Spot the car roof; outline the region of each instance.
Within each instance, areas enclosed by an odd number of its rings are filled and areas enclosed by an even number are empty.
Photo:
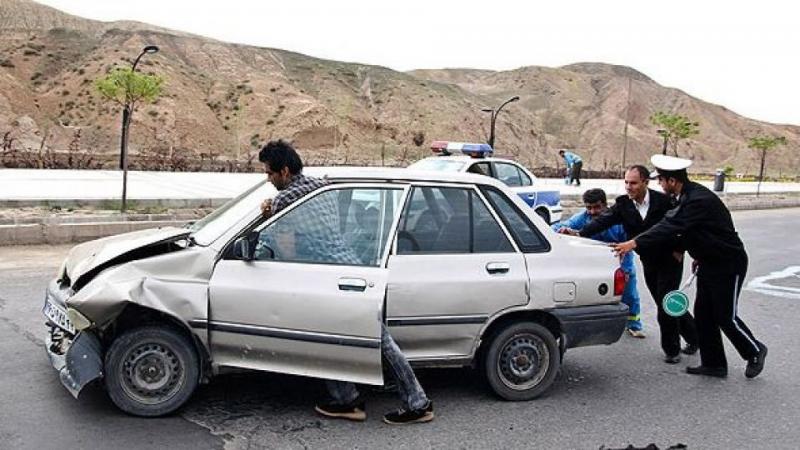
[[[368,181],[372,180],[379,181],[422,182],[443,182],[477,184],[493,186],[502,189],[506,187],[503,183],[493,178],[477,174],[458,172],[431,171],[401,168],[367,167],[355,167],[340,166],[336,167],[309,167],[304,169],[304,174],[316,177],[326,177],[330,179],[343,181],[347,180]]]
[[[430,156],[422,159],[450,160],[452,161],[471,162],[493,162],[497,161],[502,162],[508,162],[512,163],[519,164],[518,162],[510,158],[502,157],[487,157],[477,158],[466,155],[445,155],[441,156]]]

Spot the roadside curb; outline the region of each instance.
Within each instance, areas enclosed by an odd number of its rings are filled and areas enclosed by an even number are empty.
[[[0,245],[23,245],[76,243],[128,232],[151,228],[174,226],[181,227],[186,224],[188,220],[164,220],[160,221],[134,221],[100,222],[56,223],[33,223],[9,225],[0,225]]]
[[[85,216],[51,216],[4,219],[0,220],[0,246],[15,245],[55,244],[76,243],[143,229],[172,226],[181,227],[192,221],[202,218],[200,214],[187,212],[168,214],[89,215]],[[765,194],[758,197],[753,194],[723,194],[719,196],[731,211],[772,209],[800,207],[800,193],[787,193],[785,194]],[[161,206],[206,208],[219,206],[228,199],[197,199],[195,200],[136,200],[139,205]],[[40,206],[57,206],[64,208],[79,206],[91,206],[93,201],[79,200],[58,200],[60,201],[34,202],[24,205],[20,202],[0,201],[0,207]],[[563,220],[579,211],[583,206],[580,195],[562,195]],[[95,205],[102,205],[104,201],[97,201]]]

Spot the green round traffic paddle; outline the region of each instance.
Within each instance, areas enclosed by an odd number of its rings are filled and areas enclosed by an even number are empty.
[[[667,314],[673,317],[679,317],[685,314],[689,308],[689,297],[682,291],[691,285],[695,277],[694,273],[680,288],[679,290],[674,290],[667,293],[662,300],[662,307]]]

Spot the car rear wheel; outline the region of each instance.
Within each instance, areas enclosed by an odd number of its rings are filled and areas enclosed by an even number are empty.
[[[106,354],[105,361],[105,382],[109,396],[116,406],[127,413],[138,416],[153,417],[169,414],[183,405],[190,397],[197,386],[199,379],[199,359],[192,343],[186,336],[170,328],[159,326],[148,326],[130,330],[122,334],[115,339]]]
[[[530,400],[539,396],[547,390],[556,377],[561,360],[558,345],[552,333],[543,325],[531,322],[523,322],[510,325],[496,334],[491,341],[484,360],[484,367],[488,383],[497,395],[507,400],[516,401]]]

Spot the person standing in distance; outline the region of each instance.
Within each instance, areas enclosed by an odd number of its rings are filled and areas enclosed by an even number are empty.
[[[754,378],[762,372],[767,354],[767,346],[758,340],[737,314],[738,298],[748,266],[748,257],[743,244],[736,231],[729,211],[719,197],[702,185],[689,181],[686,170],[691,164],[690,160],[662,155],[654,155],[651,160],[657,170],[658,181],[664,191],[678,200],[678,205],[667,213],[661,221],[629,241],[613,245],[614,251],[621,256],[633,250],[646,251],[677,239],[681,240],[693,259],[693,269],[697,274],[697,289],[694,309],[698,331],[701,365],[685,369],[690,374],[723,377],[727,376],[727,362],[720,331],[724,332],[742,358],[747,361],[745,375],[749,378]]]
[[[578,155],[572,152],[567,151],[563,149],[559,151],[559,155],[564,159],[567,166],[569,180],[568,184],[571,185],[574,180],[577,186],[581,186],[580,177],[582,169],[582,158]]]

